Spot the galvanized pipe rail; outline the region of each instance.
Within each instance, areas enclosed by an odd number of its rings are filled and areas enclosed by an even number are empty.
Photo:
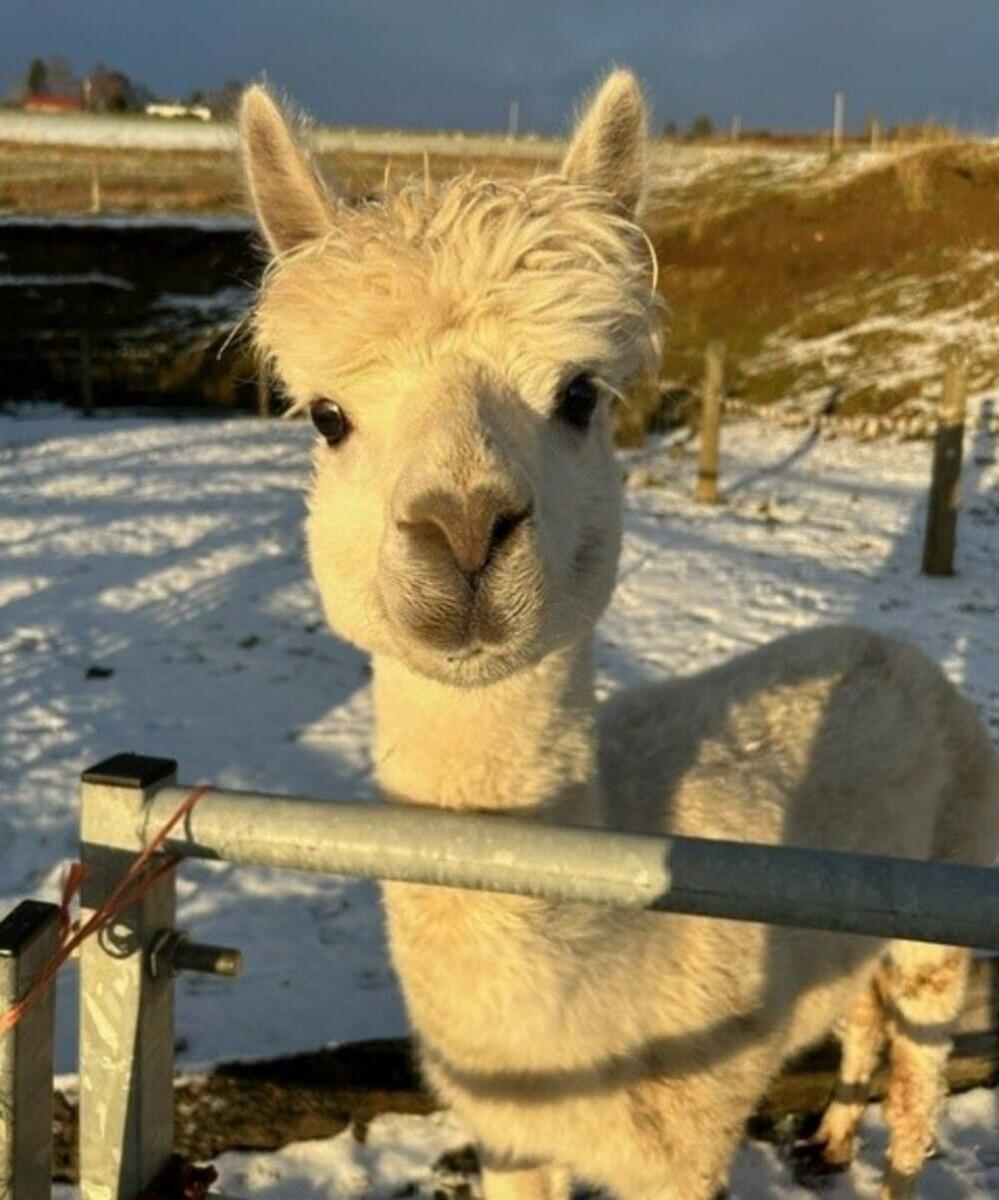
[[[209,792],[164,847],[174,854],[234,863],[543,897],[551,900],[689,914],[886,937],[999,949],[999,872],[995,869],[684,837],[640,835],[599,829],[557,826],[495,814],[457,813],[394,805],[331,802],[222,790]],[[187,794],[185,788],[168,786],[159,791],[142,816],[141,840],[158,830]]]

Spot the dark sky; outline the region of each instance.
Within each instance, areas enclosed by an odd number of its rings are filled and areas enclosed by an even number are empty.
[[[511,100],[519,97],[522,127],[546,132],[561,129],[571,103],[612,60],[634,66],[646,80],[659,123],[671,118],[684,122],[703,111],[725,126],[738,111],[746,127],[811,127],[828,123],[834,89],[846,90],[848,123],[856,126],[874,109],[890,122],[931,117],[994,131],[999,117],[999,0],[369,0],[0,0],[0,89],[9,90],[33,55],[64,54],[81,70],[103,59],[168,97],[231,79],[266,75],[324,121],[419,127],[500,128]]]

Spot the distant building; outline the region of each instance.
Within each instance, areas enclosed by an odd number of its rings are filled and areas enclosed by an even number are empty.
[[[69,113],[82,111],[82,103],[78,96],[65,94],[61,95],[53,94],[28,94],[23,101],[23,111],[42,113]]]
[[[179,118],[193,118],[204,121],[209,121],[212,116],[211,110],[205,105],[196,104],[188,105],[177,103],[156,102],[146,104],[145,113],[150,116],[172,119]]]

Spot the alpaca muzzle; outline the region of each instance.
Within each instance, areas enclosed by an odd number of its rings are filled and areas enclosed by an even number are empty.
[[[428,648],[450,655],[480,647],[497,646],[516,634],[518,622],[510,615],[532,609],[536,601],[532,504],[512,490],[491,483],[462,492],[441,489],[421,491],[396,512],[381,552],[380,589],[386,611],[396,628]]]
[[[452,568],[464,578],[472,592],[476,591],[483,574],[532,514],[532,506],[523,504],[520,498],[491,487],[477,489],[465,496],[440,491],[424,493],[407,506],[406,515],[395,523],[410,542],[412,553],[433,560],[443,569]]]

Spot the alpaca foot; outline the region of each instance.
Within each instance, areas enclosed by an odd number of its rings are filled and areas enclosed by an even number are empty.
[[[913,1196],[918,1172],[904,1172],[889,1168],[886,1173],[878,1194],[878,1200],[908,1200]]]
[[[790,1152],[790,1160],[792,1172],[797,1182],[805,1186],[813,1184],[826,1177],[847,1171],[851,1166],[854,1154],[854,1140],[835,1142],[818,1137],[802,1138],[791,1145]]]

